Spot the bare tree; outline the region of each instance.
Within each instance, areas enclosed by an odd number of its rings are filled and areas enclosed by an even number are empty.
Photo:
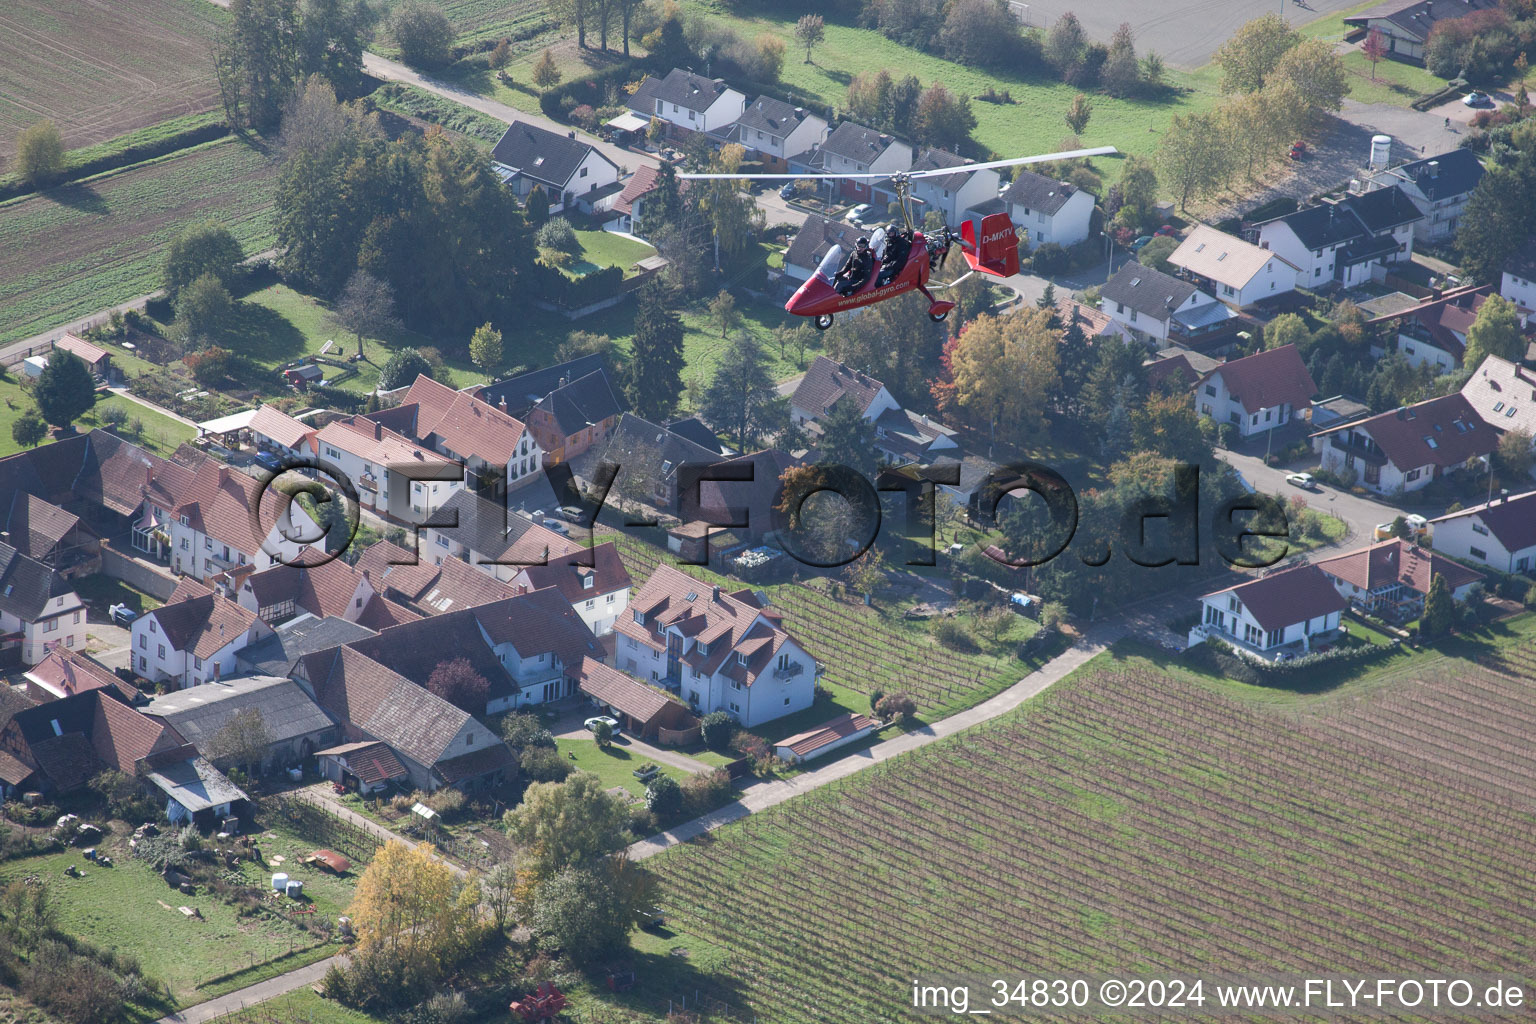
[[[253,707],[236,712],[214,736],[209,743],[205,753],[219,767],[251,766],[259,770],[266,758],[272,738],[260,713]]]
[[[357,355],[364,359],[363,336],[377,337],[386,332],[399,329],[401,322],[395,314],[393,291],[387,283],[362,270],[354,272],[345,285],[332,310],[331,319],[341,327],[357,336]]]

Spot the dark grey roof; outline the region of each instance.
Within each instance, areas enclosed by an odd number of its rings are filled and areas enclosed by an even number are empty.
[[[189,811],[195,813],[225,804],[247,799],[247,795],[205,759],[199,757],[166,765],[146,772],[146,778]]]
[[[1370,233],[1378,234],[1418,220],[1424,215],[1399,186],[1394,185],[1360,195],[1351,195],[1342,201]]]
[[[673,433],[702,447],[717,449],[721,455],[732,456],[739,454],[736,450],[720,441],[714,432],[695,416],[666,423],[666,429]]]
[[[1536,279],[1536,236],[1527,241],[1506,260],[1503,271],[1525,279]]]
[[[601,354],[593,353],[566,362],[516,375],[486,386],[476,393],[476,397],[492,405],[498,405],[502,399],[506,400],[508,414],[524,420],[528,411],[543,398],[560,386],[562,379],[568,381],[577,379],[604,368]]]
[[[744,128],[761,131],[782,138],[790,134],[811,115],[802,107],[798,107],[770,96],[760,95],[748,105],[736,122]]]
[[[629,108],[650,113],[654,113],[654,103],[645,102],[659,99],[682,108],[701,112],[706,111],[728,88],[722,79],[712,79],[680,69],[674,68],[663,78],[648,76],[630,99]]]
[[[785,258],[785,264],[814,271],[825,254],[834,244],[842,246],[845,252],[851,249],[862,229],[843,222],[829,220],[817,214],[809,214],[790,245]]]
[[[72,588],[66,580],[42,563],[25,555],[9,544],[0,543],[0,609],[27,622],[36,622],[51,599],[72,592]]]
[[[331,728],[334,723],[297,683],[286,677],[258,675],[213,681],[158,697],[141,709],[144,714],[160,718],[172,725],[185,739],[206,755],[212,741],[237,713],[253,708],[259,715],[273,743],[299,739]]]
[[[1340,266],[1348,267],[1378,259],[1396,251],[1397,245],[1391,234],[1359,238],[1339,250],[1337,260]]]
[[[1008,202],[1053,215],[1061,209],[1078,190],[1076,186],[1035,173],[1022,168],[1014,181],[1003,194]]]
[[[1425,41],[1436,23],[1445,19],[1461,17],[1473,12],[1499,7],[1498,0],[1437,0],[1389,0],[1343,19],[1346,24],[1364,25],[1373,20],[1384,20],[1421,42]]]
[[[1429,157],[1400,166],[1389,172],[1411,179],[1428,200],[1437,201],[1471,192],[1481,180],[1485,172],[1481,163],[1474,152],[1468,149],[1459,148],[1433,157]]]
[[[274,634],[242,649],[237,655],[237,663],[246,671],[269,676],[287,676],[299,659],[309,654],[341,646],[353,641],[376,635],[376,631],[335,616],[321,619],[305,612],[275,629]]]
[[[867,165],[876,159],[899,140],[892,135],[845,120],[833,130],[819,148],[820,152],[833,154]]]
[[[554,390],[537,403],[537,408],[551,415],[560,431],[567,437],[621,413],[623,408],[612,387],[604,370],[599,369]]]
[[[971,161],[942,149],[926,148],[913,162],[911,171],[924,171],[963,166]],[[922,179],[923,184],[953,191],[957,190],[965,184],[972,172],[966,171],[958,171],[953,174]]]
[[[576,138],[573,133],[561,134],[514,120],[492,150],[493,159],[557,190],[563,189],[589,154],[596,152],[592,146]],[[597,153],[600,158],[613,164],[605,155]]]
[[[506,558],[512,560],[516,554],[513,549],[528,546],[518,544],[525,534],[536,534],[528,553],[536,559],[541,553],[548,555],[564,539],[500,504],[481,497],[461,487],[432,516],[432,522],[446,524],[437,528],[474,553],[479,560],[490,561]]]
[[[1159,321],[1168,321],[1171,311],[1179,307],[1198,291],[1194,285],[1138,263],[1127,263],[1102,287],[1101,296],[1105,302],[1115,302]]]

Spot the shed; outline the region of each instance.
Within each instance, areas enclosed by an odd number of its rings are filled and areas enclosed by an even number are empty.
[[[260,717],[267,736],[267,750],[261,767],[295,764],[334,741],[337,727],[296,681],[285,677],[256,675],[209,682],[155,698],[142,711],[172,726],[204,755],[214,748],[219,734],[241,711],[253,711]]]
[[[241,436],[248,431],[257,413],[257,409],[250,409],[198,423],[200,436],[212,436],[220,443],[232,448],[238,448]]]
[[[332,781],[346,784],[355,779],[359,794],[365,795],[387,787],[393,781],[406,778],[408,774],[396,755],[386,744],[376,741],[364,741],[344,744],[316,752],[321,774]]]
[[[832,719],[813,729],[781,740],[775,748],[776,755],[785,761],[798,762],[822,756],[834,750],[852,743],[874,732],[881,724],[878,720],[865,715],[849,712]]]
[[[69,352],[82,360],[93,373],[105,377],[110,374],[112,353],[92,343],[71,334],[67,334],[54,343],[54,349]]]
[[[317,866],[336,874],[341,875],[350,871],[352,867],[351,862],[345,857],[329,849],[321,849],[313,852],[308,860]]]
[[[577,673],[580,691],[618,715],[624,729],[642,738],[654,737],[660,729],[685,730],[696,725],[696,718],[687,707],[668,693],[656,687],[649,685],[589,657],[585,657]]]

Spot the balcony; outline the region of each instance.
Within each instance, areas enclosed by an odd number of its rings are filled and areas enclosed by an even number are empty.
[[[1334,449],[1356,458],[1370,465],[1381,466],[1387,464],[1387,458],[1380,449],[1356,439],[1347,438],[1341,434],[1333,434],[1329,440],[1330,446]]]
[[[775,667],[771,674],[771,678],[777,681],[781,681],[791,679],[804,673],[804,665],[798,662],[793,662],[788,665],[783,667]]]

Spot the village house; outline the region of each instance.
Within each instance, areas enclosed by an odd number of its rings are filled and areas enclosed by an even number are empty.
[[[579,691],[616,717],[625,732],[645,740],[655,740],[663,730],[678,733],[686,733],[698,727],[698,719],[688,707],[673,694],[656,686],[642,682],[597,660],[586,658],[576,668],[566,670],[576,678]]]
[[[130,630],[133,667],[139,676],[154,682],[169,681],[180,687],[194,686],[235,673],[237,652],[272,632],[256,613],[189,579],[182,579],[164,605],[135,618]]]
[[[1520,431],[1536,439],[1536,372],[1497,356],[1489,355],[1472,374],[1462,388],[1460,394],[1471,406],[1484,423],[1501,433]]]
[[[789,157],[805,152],[822,143],[827,138],[828,126],[826,121],[806,110],[764,94],[746,105],[734,122],[709,130],[713,141],[718,144],[737,143],[747,151],[747,159],[759,161],[765,173],[782,173],[787,171]]]
[[[686,465],[710,466],[722,461],[718,448],[707,448],[627,411],[622,416],[605,443],[585,453],[572,467],[579,482],[589,482],[602,462],[607,461],[620,467],[607,499],[610,505],[626,505],[637,501],[674,514],[679,507],[680,470]]]
[[[463,486],[462,472],[455,460],[439,456],[431,448],[365,417],[354,416],[333,419],[312,437],[315,456],[336,467],[355,488],[361,506],[403,521],[424,522],[449,496]]]
[[[811,212],[785,250],[783,275],[786,291],[792,291],[816,273],[822,261],[833,247],[838,247],[843,254],[852,251],[859,236],[866,234],[865,230],[845,222],[832,220]]]
[[[526,198],[533,188],[540,187],[549,200],[549,212],[556,215],[571,205],[591,213],[594,194],[618,183],[620,172],[619,166],[592,145],[578,139],[574,132],[558,133],[520,121],[512,121],[491,151],[493,166],[500,178],[521,198]]]
[[[1199,347],[1206,339],[1230,330],[1239,314],[1193,284],[1138,263],[1127,263],[1121,267],[1101,289],[1101,311],[1124,327],[1138,340],[1160,349],[1170,342]]]
[[[1536,312],[1536,238],[1529,239],[1507,259],[1502,269],[1499,294],[1514,303],[1527,320]]]
[[[624,410],[604,369],[599,369],[578,379],[563,381],[537,403],[527,415],[527,428],[543,455],[543,466],[548,467],[574,458],[607,438]]]
[[[1299,270],[1298,287],[1318,288],[1337,283],[1350,288],[1370,281],[1389,265],[1411,259],[1415,224],[1423,217],[1418,208],[1400,186],[1394,185],[1371,192],[1349,195],[1258,224],[1256,228],[1258,246],[1274,251]]]
[[[1449,557],[1477,562],[1503,573],[1536,573],[1536,490],[1515,495],[1501,494],[1488,502],[1431,520],[1435,550]]]
[[[1430,365],[1438,373],[1447,373],[1461,366],[1464,358],[1467,332],[1476,318],[1477,312],[1491,291],[1491,286],[1473,286],[1450,291],[1406,310],[1374,318],[1366,323],[1368,327],[1389,323],[1396,327],[1395,348],[1411,366]],[[1372,349],[1379,354],[1385,354],[1384,350]]]
[[[914,202],[913,220],[921,222],[929,211],[936,212],[946,224],[958,228],[961,222],[995,212],[1006,212],[1006,206],[999,200],[1000,180],[997,170],[966,170],[967,165],[973,162],[948,151],[934,148],[924,148],[908,169],[912,172],[954,169],[952,174],[911,179],[910,193]],[[898,199],[896,191],[887,178],[874,184],[874,201],[882,210]]]
[[[337,617],[317,618],[306,613],[297,616],[273,628],[273,634],[245,647],[237,653],[237,671],[242,674],[269,676],[290,676],[299,660],[306,655],[332,649],[359,639],[377,635],[376,631]]]
[[[731,458],[741,453],[721,440],[717,433],[696,416],[670,421],[665,424],[665,430],[705,448],[716,450],[722,458]]]
[[[1014,180],[1000,195],[1007,205],[1010,218],[1032,248],[1051,242],[1068,248],[1086,240],[1090,235],[1092,214],[1097,197],[1067,182],[1053,179],[1020,167]]]
[[[876,422],[882,414],[899,409],[899,404],[882,382],[823,355],[818,355],[802,377],[790,400],[791,415],[795,423],[802,426],[815,423],[830,413],[834,405],[846,397],[852,401],[865,421]]]
[[[1223,302],[1236,307],[1244,307],[1294,290],[1298,283],[1299,269],[1278,254],[1203,224],[1197,224],[1167,259],[1168,264],[1179,268],[1185,277]]]
[[[210,762],[225,767],[237,767],[260,774],[277,769],[300,765],[318,749],[329,746],[340,732],[330,718],[293,679],[256,675],[209,682],[193,691],[179,691],[156,697],[141,709],[144,715],[170,726]],[[258,761],[247,761],[237,755],[251,755],[251,749],[240,749],[255,738],[265,742]],[[259,730],[246,725],[259,719]],[[245,718],[232,726],[238,715]]]
[[[312,441],[316,428],[284,413],[269,405],[261,405],[255,410],[248,427],[258,450],[271,453],[279,457],[300,457],[314,452]]]
[[[1057,298],[1056,309],[1058,320],[1064,332],[1070,332],[1074,326],[1082,333],[1085,341],[1091,344],[1096,339],[1102,337],[1115,337],[1128,342],[1136,340],[1129,329],[1095,306],[1090,306],[1071,297]],[[1064,344],[1069,340],[1064,336]]]
[[[457,391],[422,374],[410,387],[398,406],[364,416],[429,447],[464,467],[463,482],[475,489],[488,486],[500,495],[540,476],[542,452],[522,422],[498,406],[476,399],[474,391]]]
[[[376,630],[421,617],[379,593],[375,588],[367,572],[358,570],[341,559],[307,554],[293,564],[276,566],[247,575],[233,591],[225,593],[272,627],[298,614],[310,614],[317,618],[338,617]]]
[[[1458,601],[1465,601],[1470,595],[1472,586],[1485,578],[1482,574],[1435,552],[1407,541],[1394,538],[1314,563],[1333,583],[1337,592],[1363,611],[1401,621],[1418,618],[1434,576],[1443,576],[1451,596]]]
[[[142,704],[147,698],[137,688],[100,663],[81,653],[63,648],[52,649],[41,661],[24,671],[21,688],[32,701],[42,703],[64,698],[93,689],[108,689],[122,702],[129,705]]]
[[[497,601],[514,595],[516,591],[509,582],[502,582],[487,572],[472,567],[460,557],[442,557],[435,561],[387,541],[380,541],[366,547],[355,566],[386,599],[425,617]]]
[[[705,584],[662,562],[631,602],[631,614],[615,627],[620,636],[615,655],[617,666],[630,674],[675,689],[699,715],[725,710],[748,729],[812,706],[817,673],[814,658],[784,629],[781,613],[764,605],[749,589],[727,594],[718,586]]]
[[[303,656],[294,668],[294,675],[314,700],[338,722],[344,743],[385,743],[405,770],[405,780],[411,788],[432,792],[445,786],[471,791],[498,786],[516,779],[516,758],[494,731],[461,709],[349,645]]]
[[[591,353],[571,360],[535,370],[526,371],[470,391],[477,400],[506,411],[509,416],[525,421],[533,408],[550,393],[567,383],[606,369],[602,355],[598,353]]]
[[[35,495],[16,490],[11,497],[8,509],[3,506],[4,499],[0,497],[0,541],[13,545],[17,550],[67,579],[91,575],[100,570],[101,560],[100,548],[101,538],[97,531],[79,517]]]
[[[18,658],[22,665],[35,665],[56,648],[71,649],[84,646],[86,635],[86,610],[72,585],[63,575],[5,543],[0,543],[0,659]]]
[[[295,560],[309,545],[325,533],[297,502],[281,503],[269,494],[264,502],[258,481],[185,445],[172,460],[142,466],[142,516],[132,525],[131,542],[135,549],[169,564],[174,572],[202,580],[248,563],[260,568]],[[270,518],[273,524],[264,530],[253,521],[253,512],[260,513],[262,525]]]
[[[790,158],[789,173],[805,172],[844,175],[890,174],[911,169],[914,153],[910,144],[889,134],[845,120],[834,128],[821,145]],[[835,198],[854,203],[872,202],[873,197],[872,187],[867,179],[841,178],[829,184]]]
[[[646,119],[659,118],[668,123],[668,134],[678,139],[688,132],[706,132],[726,126],[741,116],[746,104],[745,94],[727,87],[723,79],[710,79],[675,67],[665,77],[647,76],[626,102],[629,109]]]
[[[1243,437],[1284,426],[1300,411],[1308,410],[1317,388],[1295,345],[1286,345],[1220,364],[1199,380],[1195,387],[1195,402],[1198,415],[1220,424],[1232,424]]]
[[[1343,18],[1344,24],[1351,28],[1380,31],[1386,43],[1389,58],[1420,65],[1424,62],[1426,44],[1437,22],[1445,19],[1461,17],[1473,12],[1498,8],[1498,0],[1388,0],[1382,3]]]
[[[1150,392],[1171,395],[1182,395],[1191,393],[1203,377],[1223,364],[1223,360],[1211,357],[1189,350],[1174,347],[1161,350],[1143,362]]]
[[[509,510],[504,503],[489,501],[465,489],[454,495],[434,518],[435,525],[422,529],[419,559],[436,564],[455,558],[501,582],[511,583],[522,569],[581,551],[581,545],[533,521],[525,514]]]
[[[616,228],[627,233],[637,233],[648,197],[658,189],[658,168],[644,163],[625,181],[622,188],[607,208],[610,213],[617,215]],[[687,181],[679,181],[678,188],[680,193],[686,189]],[[513,409],[512,415],[523,415]],[[490,388],[495,389],[494,383]]]
[[[1349,606],[1326,575],[1310,564],[1276,572],[1200,597],[1200,622],[1189,633],[1188,642],[1191,646],[1215,637],[1225,641],[1238,650],[1268,658],[1282,651],[1292,654],[1310,653],[1315,642],[1334,638],[1339,628],[1341,614]]]
[[[911,463],[926,464],[942,458],[957,458],[962,454],[959,443],[955,439],[956,431],[924,414],[917,413],[904,409],[883,411],[875,420],[875,433],[874,446],[879,461],[891,465],[902,465]]]
[[[722,529],[727,529],[733,542],[757,544],[774,534],[774,507],[779,504],[782,477],[789,468],[801,465],[803,460],[775,448],[753,453],[717,459],[704,478],[698,479],[696,493],[681,495],[677,512],[684,525],[704,527],[702,532],[694,531],[701,540]]]
[[[1395,185],[1401,188],[1420,211],[1422,218],[1412,226],[1416,242],[1444,242],[1454,237],[1466,204],[1485,172],[1476,154],[1470,149],[1456,148],[1441,154],[1371,173],[1362,179],[1362,189],[1370,191]]]
[[[876,733],[882,724],[878,719],[852,711],[832,719],[813,729],[787,737],[777,742],[774,749],[777,757],[791,764],[825,756],[838,749],[846,747]]]
[[[1441,476],[1458,471],[1496,450],[1499,433],[1482,422],[1467,399],[1455,393],[1312,434],[1313,449],[1320,457],[1322,468],[1383,495],[1398,495],[1420,489]]]
[[[104,689],[91,690],[16,712],[0,734],[0,749],[23,766],[28,775],[14,784],[17,789],[34,790],[50,795],[77,792],[99,773],[110,768],[140,782],[143,788],[164,798],[167,814],[173,823],[197,819],[212,824],[223,820],[247,800],[246,794],[203,758],[175,729],[122,703]]]
[[[567,554],[552,557],[547,564],[522,566],[509,582],[520,593],[550,590],[560,593],[590,632],[599,637],[610,634],[617,620],[627,612],[632,579],[621,558],[614,542],[610,541]]]

